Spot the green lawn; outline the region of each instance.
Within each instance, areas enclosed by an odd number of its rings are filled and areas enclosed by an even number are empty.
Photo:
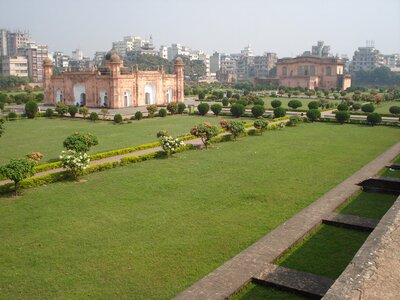
[[[134,121],[130,124],[116,125],[111,122],[104,121],[92,122],[87,120],[75,119],[51,119],[43,118],[31,120],[21,120],[9,122],[5,124],[6,129],[4,134],[1,138],[0,151],[0,164],[5,163],[10,159],[21,157],[31,152],[36,151],[42,152],[44,158],[42,162],[46,162],[58,159],[59,153],[63,150],[62,145],[63,140],[69,135],[75,132],[80,132],[84,131],[89,132],[97,136],[99,140],[99,145],[93,148],[91,153],[101,152],[121,148],[139,145],[145,143],[157,141],[156,134],[159,130],[166,129],[173,135],[180,135],[189,134],[190,128],[196,124],[205,121],[216,123],[222,119],[218,117],[182,116],[169,116],[165,118],[146,119],[139,121]]]
[[[326,225],[322,224],[317,231],[312,234],[297,246],[296,246],[279,260],[278,264],[284,267],[312,273],[323,276],[335,279],[342,273],[370,233],[344,228]]]
[[[360,216],[375,219],[381,219],[383,216],[393,204],[398,196],[398,195],[382,193],[370,192],[362,192],[353,197],[348,201],[337,211],[341,213]]]
[[[400,178],[400,170],[396,169],[398,170],[387,168],[380,174],[380,176],[389,177],[395,177]]]
[[[182,152],[171,159],[154,160],[84,176],[87,182],[62,182],[24,191],[24,195],[16,199],[0,196],[0,289],[3,299],[92,298],[96,299],[125,298],[152,299],[169,299],[194,283],[311,203],[398,141],[400,131],[396,128],[310,123],[298,127],[266,132],[263,136],[246,137],[236,142],[217,144],[211,149]],[[141,122],[125,126],[103,125],[128,130]]]
[[[287,105],[290,100],[298,100],[302,102],[303,106],[298,109],[304,109],[308,110],[308,103],[312,101],[318,101],[318,99],[312,98],[311,99],[305,98],[294,98],[296,97],[288,98],[279,98],[265,97],[263,99],[265,103],[265,107],[268,108],[272,108],[271,101],[276,99],[282,102],[282,107],[286,108],[287,109],[292,109],[287,106]],[[338,104],[342,101],[340,100],[329,99],[329,102],[336,103]]]
[[[382,113],[390,114],[389,109],[392,106],[400,106],[400,101],[382,101],[379,105],[375,105],[375,112]]]
[[[290,292],[280,290],[272,287],[268,287],[264,286],[258,284],[250,283],[239,293],[232,298],[232,300],[297,300],[312,299],[307,297],[297,294]]]

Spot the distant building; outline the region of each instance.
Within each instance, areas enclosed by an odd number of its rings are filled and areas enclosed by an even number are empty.
[[[381,66],[385,64],[384,60],[384,56],[372,45],[367,45],[367,47],[359,47],[354,53],[352,61],[349,68],[351,73],[358,72],[356,71],[362,70],[369,71]]]
[[[14,56],[18,55],[18,48],[24,47],[28,44],[30,40],[28,32],[19,30],[14,31],[10,31],[6,29],[0,29],[0,56]]]
[[[159,55],[160,57],[164,59],[168,59],[168,47],[166,46],[160,46]]]
[[[49,57],[48,49],[48,45],[38,45],[32,42],[25,46],[18,49],[18,54],[21,55],[26,56],[28,60],[28,67],[29,77],[32,82],[43,82],[43,61]]]
[[[324,41],[319,41],[318,40],[317,45],[312,46],[311,55],[315,56],[324,57],[331,56],[330,53],[330,46],[326,45],[324,45]]]
[[[235,60],[229,55],[225,54],[221,54],[220,70],[216,72],[216,77],[218,81],[230,83],[237,80],[237,71],[236,73],[237,65],[236,60]]]
[[[96,52],[95,52],[93,61],[95,66],[98,66],[102,65],[103,62],[107,53],[106,51],[98,51]]]
[[[210,71],[211,73],[215,73],[219,71],[221,66],[221,54],[217,52],[214,52],[212,56],[210,58]]]
[[[83,56],[83,51],[81,49],[77,49],[73,51],[72,52],[72,59],[75,60],[82,60],[84,55]]]
[[[22,56],[7,56],[9,57],[5,57],[2,61],[2,75],[5,76],[13,76],[24,77],[28,78],[29,74],[28,73],[28,60],[26,57]]]
[[[125,57],[129,51],[130,52],[131,52],[139,49],[145,45],[147,43],[151,43],[152,45],[152,41],[149,41],[145,40],[138,36],[125,36],[122,40],[116,41],[112,43],[112,47],[117,53],[123,57]]]
[[[59,73],[60,72],[61,72],[68,68],[69,66],[70,57],[62,52],[58,51],[57,51],[53,53],[54,68],[55,67]]]
[[[388,67],[392,70],[395,69],[397,70],[400,66],[400,55],[398,52],[397,54],[383,55],[383,59],[384,65]]]
[[[251,77],[257,77],[261,78],[270,76],[270,72],[276,65],[278,59],[277,58],[277,54],[275,53],[265,53],[264,55],[260,56],[254,56],[253,62],[253,66],[251,68],[250,73]]]
[[[152,38],[151,35],[149,41],[145,41],[142,46],[131,49],[133,50],[127,51],[126,52],[126,56],[129,57],[135,58],[136,57],[139,55],[144,55],[159,56],[159,53],[155,48],[153,44]]]
[[[344,64],[340,59],[332,57],[300,56],[295,58],[287,58],[279,59],[277,63],[277,76],[279,80],[279,85],[290,87],[297,87],[297,86],[311,89],[315,89],[317,87],[326,89],[335,88],[339,88],[344,90],[351,86],[351,77],[344,74]]]
[[[169,61],[173,61],[176,57],[181,56],[189,57],[191,52],[191,49],[188,47],[184,46],[180,44],[172,44],[167,50],[168,59]]]

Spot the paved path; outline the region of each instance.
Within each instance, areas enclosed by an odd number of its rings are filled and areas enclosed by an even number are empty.
[[[250,282],[251,278],[256,277],[265,272],[274,261],[286,250],[309,233],[313,229],[320,225],[323,219],[329,217],[334,210],[348,199],[353,194],[359,190],[357,183],[376,174],[394,158],[400,153],[400,142],[399,142],[351,176],[325,194],[317,200],[246,249],[190,287],[177,296],[176,299],[226,299]]]

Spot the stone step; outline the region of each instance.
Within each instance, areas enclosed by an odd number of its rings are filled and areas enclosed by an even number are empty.
[[[323,223],[331,225],[337,226],[365,231],[372,232],[379,222],[379,220],[372,219],[364,217],[352,215],[341,214],[333,213],[327,218],[323,218]]]
[[[316,298],[322,298],[334,282],[334,280],[329,278],[309,273],[287,268],[279,266],[277,266],[274,270],[263,275],[263,274],[252,279],[256,282],[268,286],[273,286],[281,289],[293,291],[301,294]]]
[[[382,192],[394,193],[399,194],[400,192],[400,178],[388,177],[374,177],[361,181],[358,185],[363,187],[364,190],[368,190]]]

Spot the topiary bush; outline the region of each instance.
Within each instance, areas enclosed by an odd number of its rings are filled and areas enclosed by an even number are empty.
[[[336,119],[338,123],[343,124],[350,119],[350,113],[347,111],[338,111],[335,116]]]
[[[35,118],[35,117],[38,112],[38,106],[37,102],[33,100],[29,100],[25,105],[25,113],[27,117],[27,118],[31,119]]]
[[[203,116],[207,114],[210,108],[208,103],[200,103],[197,108],[199,112],[199,114]]]
[[[368,104],[364,104],[361,108],[363,112],[370,113],[374,111],[375,109],[374,105],[371,103],[366,103]]]
[[[222,105],[217,103],[212,105],[211,106],[211,111],[217,116],[219,115],[222,110]]]
[[[271,106],[274,108],[280,107],[282,104],[283,103],[279,100],[276,99],[271,101]]]
[[[89,111],[87,107],[83,106],[81,107],[80,107],[78,111],[79,111],[79,113],[84,117],[82,118],[86,119],[86,117],[89,113]]]
[[[178,109],[177,107],[178,114],[182,114],[184,111],[186,107],[185,103],[181,102],[179,103],[178,104]]]
[[[98,114],[96,112],[92,112],[89,117],[90,120],[93,121],[97,121],[99,118]]]
[[[317,109],[311,109],[309,110],[308,110],[306,114],[308,119],[313,122],[319,119],[321,115],[321,112]]]
[[[354,111],[357,111],[361,109],[361,105],[358,103],[353,103],[352,108]]]
[[[262,99],[258,98],[253,101],[254,105],[260,105],[264,106],[265,104],[265,103]]]
[[[265,107],[262,105],[254,105],[251,110],[254,117],[257,118],[263,116],[263,115],[265,112]]]
[[[168,103],[167,108],[167,109],[171,114],[175,114],[177,113],[178,105],[176,102],[170,102],[172,103]]]
[[[248,100],[243,98],[241,99],[236,101],[236,103],[240,104],[244,106],[248,105]]]
[[[348,106],[346,103],[340,103],[337,107],[338,110],[341,111],[347,111],[349,107]]]
[[[16,113],[12,111],[13,112],[9,112],[7,116],[7,117],[9,121],[13,121],[17,119],[17,115]]]
[[[273,112],[274,112],[274,118],[278,118],[283,117],[286,115],[286,110],[282,107],[276,107]]]
[[[296,109],[300,107],[302,107],[302,102],[298,100],[291,100],[288,102],[288,106],[294,109]]]
[[[389,108],[389,112],[392,114],[400,114],[400,106],[392,106]]]
[[[167,115],[167,110],[163,108],[159,110],[159,116],[162,117],[166,117]]]
[[[67,112],[68,111],[68,107],[63,103],[58,103],[56,106],[55,110],[58,114],[59,116],[63,117]]]
[[[158,109],[156,105],[150,105],[146,107],[146,108],[148,112],[148,116],[152,118],[152,116],[153,118]]]
[[[380,114],[372,112],[373,113],[369,113],[367,117],[367,122],[373,126],[380,123],[382,120],[382,118]]]
[[[314,109],[318,109],[319,107],[319,103],[316,101],[312,101],[308,103],[308,107],[310,110]]]
[[[238,118],[242,116],[244,114],[245,110],[245,106],[244,106],[241,104],[235,103],[237,104],[233,104],[230,110],[230,111],[232,114],[234,116]]]
[[[134,120],[141,120],[143,117],[143,115],[141,111],[137,111],[135,114],[134,118],[136,119]]]
[[[74,133],[66,138],[63,143],[63,147],[67,149],[68,150],[73,150],[77,152],[85,153],[89,151],[92,146],[98,145],[98,141],[97,137],[89,133]]]
[[[201,100],[203,100],[205,97],[205,93],[204,92],[200,92],[198,95],[198,99]]]
[[[228,106],[229,104],[229,100],[227,98],[223,98],[225,99],[222,99],[222,105],[224,106]]]
[[[69,113],[71,117],[75,117],[76,113],[78,112],[78,108],[74,105],[72,105],[68,107],[68,113]]]
[[[45,115],[46,117],[51,118],[54,114],[54,113],[53,109],[49,108],[47,110],[46,108]]]
[[[123,119],[121,115],[122,114],[115,114],[113,119],[116,124],[122,123]]]

